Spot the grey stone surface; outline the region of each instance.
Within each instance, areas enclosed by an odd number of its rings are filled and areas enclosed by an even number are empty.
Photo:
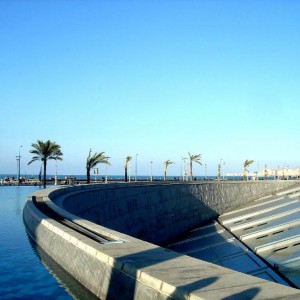
[[[102,186],[96,190],[90,187],[86,191],[83,185],[62,201],[53,199],[55,202],[69,212],[82,218],[111,229],[151,242],[161,245],[171,242],[173,238],[220,215],[263,196],[270,194],[294,183],[291,181],[252,181],[247,182],[215,182],[143,185],[139,186],[116,184],[106,188]]]
[[[300,298],[299,291],[195,259],[163,248],[153,244],[164,244],[177,235],[198,225],[216,216],[257,198],[276,191],[293,183],[281,182],[266,183],[262,182],[224,183],[146,185],[137,186],[124,184],[79,186],[50,191],[46,190],[39,192],[39,196],[52,201],[57,205],[68,211],[66,215],[75,221],[83,224],[88,218],[87,227],[94,222],[93,229],[103,233],[106,229],[112,236],[125,241],[120,244],[100,244],[87,238],[47,217],[36,208],[29,197],[24,210],[24,219],[28,232],[41,247],[75,278],[101,299],[232,299],[237,298],[264,299],[291,296]],[[142,238],[148,242],[136,238]]]

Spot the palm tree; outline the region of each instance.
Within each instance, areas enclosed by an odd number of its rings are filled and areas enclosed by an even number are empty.
[[[255,161],[253,160],[245,160],[245,161],[243,165],[243,180],[246,180],[246,174],[248,171],[247,167]]]
[[[202,165],[201,160],[201,154],[195,155],[191,155],[193,154],[188,153],[190,161],[190,177],[192,181],[193,179],[193,169],[192,171],[193,166],[193,162],[197,163],[201,165]]]
[[[168,165],[173,164],[175,163],[170,160],[166,160],[164,163],[164,181],[166,181],[166,177]]]
[[[128,168],[128,163],[131,161],[132,157],[131,156],[127,156],[125,159],[125,167],[124,165],[125,171],[125,182],[127,182],[127,176],[128,178],[127,174]]]
[[[98,164],[101,163],[110,165],[110,163],[108,161],[109,157],[105,157],[104,152],[97,153],[96,151],[91,157],[91,150],[90,148],[89,155],[87,158],[86,166],[86,170],[87,184],[91,183],[90,182],[90,170]]]
[[[60,151],[61,146],[49,140],[45,142],[38,140],[37,142],[32,144],[33,149],[29,151],[30,153],[35,155],[32,159],[28,164],[28,165],[35,161],[42,161],[43,169],[43,185],[46,186],[46,174],[47,162],[49,159],[62,160],[61,156],[64,154]]]
[[[265,180],[266,180],[269,174],[268,171],[266,163],[265,165],[264,172],[264,176]]]

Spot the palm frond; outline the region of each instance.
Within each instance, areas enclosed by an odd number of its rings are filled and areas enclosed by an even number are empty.
[[[44,187],[46,184],[46,172],[47,160],[49,159],[53,159],[62,160],[61,156],[63,155],[63,154],[60,149],[60,145],[56,144],[56,143],[49,140],[45,142],[41,141],[42,140],[37,140],[37,142],[32,144],[31,146],[32,148],[29,152],[34,155],[30,161],[29,161],[28,165],[35,161],[42,161],[43,165],[44,173],[44,177],[43,182],[44,180]]]
[[[127,156],[125,159],[125,168],[129,167],[128,166],[129,161],[133,160],[132,159],[132,157],[131,156]]]
[[[90,169],[94,167],[98,164],[101,163],[110,165],[109,161],[108,160],[110,157],[105,156],[104,153],[104,152],[97,153],[97,152],[90,157],[88,157],[87,162],[87,168],[91,168]]]
[[[166,167],[167,166],[171,164],[173,164],[175,163],[170,160],[166,160],[164,163]]]
[[[193,155],[190,153],[188,153],[189,157],[191,162],[194,162],[199,164],[202,165],[201,160],[201,154]]]
[[[245,169],[246,168],[255,161],[253,160],[247,160],[249,159],[245,160],[244,165]]]

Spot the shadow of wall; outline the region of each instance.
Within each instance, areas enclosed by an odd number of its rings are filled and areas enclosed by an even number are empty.
[[[270,182],[223,182],[189,183],[145,185],[108,185],[87,190],[83,187],[74,194],[69,195],[63,202],[63,208],[73,214],[82,218],[103,226],[158,245],[165,245],[186,232],[215,218],[224,213],[251,202],[255,199],[275,192],[294,183],[285,181],[274,181]]]

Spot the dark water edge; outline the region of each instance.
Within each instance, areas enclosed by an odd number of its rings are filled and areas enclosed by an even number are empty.
[[[0,299],[97,299],[86,289],[55,262],[28,236],[23,221],[23,208],[25,204],[27,195],[42,188],[35,186],[1,186],[0,191],[0,271]]]

